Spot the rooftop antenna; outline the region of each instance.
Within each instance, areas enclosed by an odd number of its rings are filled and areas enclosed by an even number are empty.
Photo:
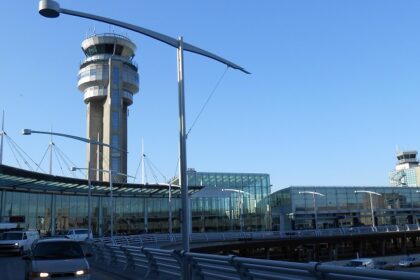
[[[2,116],[2,127],[0,133],[1,138],[0,139],[0,165],[2,164],[3,152],[3,138],[5,133],[4,130],[4,111],[3,109]]]

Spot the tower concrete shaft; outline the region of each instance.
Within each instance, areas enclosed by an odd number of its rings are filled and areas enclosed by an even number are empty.
[[[119,173],[126,174],[127,170],[127,148],[127,124],[128,106],[133,103],[133,95],[139,91],[139,83],[138,68],[132,60],[137,46],[126,37],[114,34],[101,34],[89,37],[82,42],[82,49],[86,56],[80,66],[78,77],[78,89],[84,93],[84,101],[87,105],[87,137],[118,148],[113,150],[107,147],[96,145],[89,145],[87,151],[87,166],[90,160],[90,179],[101,181],[109,181],[109,173],[97,170],[111,170],[115,174]],[[125,181],[127,177],[120,176],[112,181]]]

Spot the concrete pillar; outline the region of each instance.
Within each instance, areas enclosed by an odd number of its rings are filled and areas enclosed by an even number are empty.
[[[401,245],[403,254],[406,254],[407,252],[407,239],[405,236],[401,238]]]
[[[265,250],[265,255],[266,259],[268,259],[269,260],[271,256],[270,255],[270,249],[271,248],[267,247],[263,250]]]
[[[386,240],[381,240],[380,243],[380,252],[381,256],[385,256],[386,254]]]
[[[416,239],[418,238],[414,237],[410,237],[413,248],[416,248],[417,244],[416,246]]]
[[[363,257],[363,241],[359,241],[357,245],[358,247],[358,257]]]
[[[329,252],[329,259],[330,261],[337,260],[337,254],[338,246],[335,242],[334,244],[329,244],[329,248],[328,246]]]
[[[50,224],[51,230],[51,235],[53,236],[55,235],[56,221],[56,196],[57,195],[53,194],[51,196],[51,220]]]
[[[399,246],[399,239],[396,237],[394,237],[393,240],[394,249],[398,250]]]
[[[98,216],[99,214],[98,221],[98,235],[102,237],[103,235],[104,220],[103,217],[103,198],[101,197],[99,197],[98,206],[99,211]]]

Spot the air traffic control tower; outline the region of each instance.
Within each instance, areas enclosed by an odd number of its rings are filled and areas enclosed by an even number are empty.
[[[126,37],[114,34],[101,34],[89,37],[82,42],[82,49],[86,57],[81,63],[78,75],[78,89],[84,93],[84,101],[87,105],[87,138],[111,145],[120,149],[111,151],[108,147],[93,145],[87,149],[87,161],[91,168],[90,175],[91,180],[109,181],[109,173],[97,171],[101,170],[112,170],[113,174],[120,173],[127,174],[127,168],[127,144],[127,107],[133,103],[133,95],[139,91],[139,83],[138,68],[132,60],[135,54],[136,47],[134,43]],[[122,176],[118,176],[118,181],[127,180]]]

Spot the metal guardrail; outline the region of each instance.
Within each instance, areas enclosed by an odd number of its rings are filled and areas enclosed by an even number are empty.
[[[228,241],[253,240],[276,239],[289,239],[313,237],[353,236],[371,234],[390,232],[409,232],[420,231],[420,224],[408,224],[406,225],[393,225],[370,227],[333,228],[331,229],[305,230],[280,232],[281,231],[255,232],[225,232],[203,233],[194,233],[190,234],[190,243],[202,243]],[[95,241],[107,244],[118,245],[159,248],[163,245],[168,244],[176,244],[181,242],[182,238],[181,234],[142,234],[140,235],[133,235],[96,238]]]
[[[112,245],[97,242],[93,245],[96,261],[103,262],[110,266],[116,265],[123,271],[129,271],[132,276],[148,279],[154,277],[158,279],[165,275],[171,277],[170,279],[181,279],[181,272],[184,264],[188,265],[193,279],[209,280],[214,279],[239,280],[263,280],[268,279],[303,280],[333,279],[338,280],[380,280],[398,280],[402,279],[411,280],[419,280],[419,274],[399,271],[387,271],[372,269],[358,269],[325,264],[317,262],[303,263],[254,259],[238,257],[233,255],[225,256],[187,252],[180,252],[173,250],[165,250],[132,246]]]

